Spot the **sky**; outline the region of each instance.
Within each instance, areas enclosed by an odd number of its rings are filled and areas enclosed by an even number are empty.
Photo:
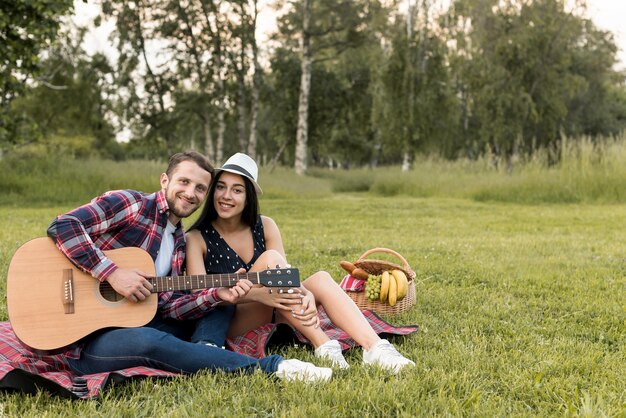
[[[588,0],[588,14],[597,26],[602,29],[610,31],[614,34],[616,43],[619,47],[618,58],[620,62],[619,68],[626,69],[626,28],[624,24],[626,20],[626,1],[622,0]]]
[[[599,28],[610,31],[614,34],[616,43],[619,49],[618,56],[619,61],[618,68],[622,69],[626,69],[626,27],[623,23],[626,19],[626,0],[587,0],[588,11],[587,13]],[[96,51],[102,51],[113,59],[115,53],[108,46],[107,38],[108,34],[112,29],[112,24],[108,23],[91,31],[88,35],[85,42],[85,47],[88,53],[92,53]],[[76,12],[74,19],[78,24],[88,24],[90,20],[98,14],[98,7],[94,5],[94,2],[85,3],[81,0],[75,0],[74,4]],[[273,20],[270,15],[271,11],[266,8],[261,10],[261,21],[269,22]],[[259,34],[260,42],[266,35],[267,29]],[[268,26],[272,27],[272,23]]]

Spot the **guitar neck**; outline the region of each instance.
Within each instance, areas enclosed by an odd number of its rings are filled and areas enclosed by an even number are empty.
[[[250,280],[254,284],[261,284],[259,272],[248,272],[250,273],[233,274],[213,274],[201,275],[179,276],[166,276],[149,278],[149,280],[153,286],[152,293],[171,291],[186,290],[235,286],[238,281],[244,279]]]

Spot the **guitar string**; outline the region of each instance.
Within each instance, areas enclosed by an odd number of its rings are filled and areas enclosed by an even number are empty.
[[[243,278],[251,281],[255,284],[260,284],[260,272],[245,272],[247,273],[234,274],[236,273],[226,274],[198,275],[184,276],[167,276],[151,277],[147,279],[153,284],[152,293],[164,291],[181,290],[197,288],[212,288],[216,287],[233,286],[239,280]],[[181,284],[181,280],[187,281],[187,284]],[[205,281],[212,282],[209,287]],[[190,279],[194,283],[189,283]],[[176,280],[176,283],[171,283]]]

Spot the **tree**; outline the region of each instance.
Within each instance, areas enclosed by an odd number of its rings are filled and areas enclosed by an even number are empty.
[[[300,89],[298,109],[298,119],[295,150],[295,170],[298,175],[305,175],[307,168],[309,124],[308,124],[312,66],[317,62],[335,58],[345,50],[359,45],[363,39],[361,35],[364,30],[368,15],[367,2],[348,0],[344,1],[328,0],[303,0],[290,2],[291,9],[280,20],[279,29],[283,37],[293,37],[299,33],[301,57]]]
[[[376,133],[383,146],[383,155],[393,160],[402,159],[402,170],[406,171],[410,168],[413,155],[418,152],[434,151],[444,153],[450,137],[454,137],[454,128],[458,115],[454,91],[450,88],[449,71],[446,62],[446,49],[442,40],[436,36],[430,25],[429,1],[423,0],[419,2],[410,4],[406,15],[397,14],[389,34],[389,46],[376,77],[376,94],[374,98],[374,116]]]
[[[11,145],[32,139],[20,134],[20,118],[11,108],[12,101],[23,93],[27,83],[33,81],[41,71],[40,58],[40,52],[53,41],[59,28],[61,17],[70,11],[73,4],[72,0],[60,0],[56,1],[46,0],[14,0],[0,2],[0,154]]]
[[[125,92],[121,98],[135,110],[138,137],[165,143],[169,148],[189,139],[177,137],[184,132],[192,132],[195,143],[196,136],[201,136],[204,150],[209,158],[218,162],[223,159],[227,126],[232,114],[237,114],[240,140],[237,149],[246,151],[249,100],[247,99],[250,79],[247,75],[256,58],[250,59],[250,55],[256,53],[254,38],[256,19],[256,0],[195,0],[184,2],[169,0],[151,2],[141,1],[127,2],[106,1],[103,7],[104,17],[116,19],[116,42],[122,58],[120,70],[139,93]],[[196,128],[176,126],[182,122],[186,124],[201,125],[200,134]],[[140,130],[142,125],[149,128],[145,133]],[[161,59],[153,52],[156,46]],[[259,70],[256,83],[261,74]]]
[[[509,169],[514,156],[532,152],[539,148],[557,148],[561,132],[582,132],[585,119],[610,98],[608,86],[620,79],[611,67],[615,61],[615,48],[603,32],[596,30],[591,23],[582,17],[580,10],[584,9],[584,1],[576,2],[577,8],[568,10],[563,0],[504,1],[486,0],[456,0],[447,17],[451,23],[448,27],[457,46],[452,62],[459,95],[462,99],[464,148],[481,152],[486,148],[505,159]]]
[[[567,118],[564,128],[567,136],[578,136],[582,135],[597,136],[615,135],[626,129],[626,91],[624,87],[625,73],[614,70],[617,50],[612,34],[598,29],[594,25],[589,19],[583,22],[587,41],[574,52],[571,66],[572,72],[585,79],[583,87],[569,102]]]
[[[258,139],[258,119],[260,95],[261,83],[263,70],[262,69],[259,60],[259,52],[255,34],[257,26],[258,16],[258,9],[257,0],[252,0],[253,5],[253,10],[251,18],[251,35],[250,43],[252,54],[253,75],[251,91],[251,103],[249,136],[248,143],[247,152],[251,157],[256,159]]]
[[[48,143],[53,135],[94,138],[88,145],[96,149],[92,151],[106,155],[117,150],[114,141],[114,130],[107,116],[112,105],[109,99],[112,93],[113,79],[113,71],[106,57],[99,53],[89,57],[81,47],[84,33],[84,29],[74,34],[70,31],[60,33],[59,39],[47,51],[46,56],[41,63],[41,72],[37,82],[27,88],[22,96],[14,101],[14,108],[16,112],[27,116]]]

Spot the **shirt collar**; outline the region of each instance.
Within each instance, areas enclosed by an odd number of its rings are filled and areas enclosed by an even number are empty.
[[[160,214],[166,213],[169,211],[169,207],[166,200],[163,190],[162,190],[156,193],[156,200],[158,209]]]

